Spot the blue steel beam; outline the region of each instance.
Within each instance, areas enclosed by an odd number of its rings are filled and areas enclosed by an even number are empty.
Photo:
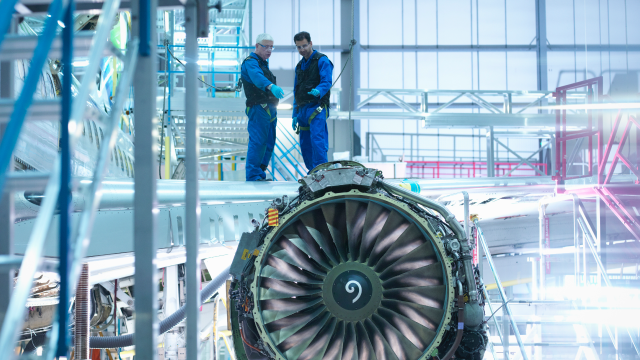
[[[60,177],[59,206],[60,210],[59,225],[59,255],[60,261],[59,265],[60,281],[60,304],[57,309],[58,330],[60,331],[58,338],[56,354],[59,358],[68,355],[70,337],[67,330],[69,323],[67,307],[71,294],[70,269],[73,262],[70,241],[71,217],[71,190],[72,186],[71,173],[71,153],[69,137],[69,124],[72,110],[73,98],[72,92],[73,52],[73,41],[74,33],[73,24],[74,0],[69,0],[63,21],[65,26],[62,33],[63,41],[63,55],[62,59],[63,69],[62,108],[60,131],[61,167]]]

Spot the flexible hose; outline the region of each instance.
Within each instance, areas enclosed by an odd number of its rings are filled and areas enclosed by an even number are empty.
[[[101,337],[90,337],[90,348],[95,349],[118,348],[133,346],[134,334],[126,334],[128,335]],[[219,274],[201,291],[200,298],[202,303],[209,299],[225,282],[229,277],[229,267],[227,267]],[[174,327],[184,319],[186,315],[186,304],[169,316],[160,322],[160,335],[168,331]]]
[[[460,241],[466,241],[466,234],[464,230],[453,214],[444,206],[438,203],[403,188],[387,182],[385,181],[379,181],[379,183],[387,191],[396,195],[404,197],[429,208],[441,214],[447,223],[449,225]]]
[[[464,330],[464,297],[461,293],[458,297],[458,326],[455,340],[453,345],[441,360],[447,360],[451,358],[455,353],[461,342]]]

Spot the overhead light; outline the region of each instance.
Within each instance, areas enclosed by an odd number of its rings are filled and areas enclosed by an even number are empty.
[[[278,104],[277,109],[280,110],[290,110],[294,107],[290,104]]]
[[[65,26],[63,22],[59,20],[57,22],[60,27],[65,28]]]
[[[213,64],[215,65],[213,66],[236,66],[238,65],[238,61],[236,60],[229,60],[217,59],[219,60],[214,60]]]
[[[75,67],[85,67],[89,65],[89,60],[78,60],[80,61],[75,61],[71,64]]]

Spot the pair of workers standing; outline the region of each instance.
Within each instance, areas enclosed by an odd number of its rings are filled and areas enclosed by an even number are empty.
[[[329,112],[330,89],[332,85],[333,65],[327,56],[314,50],[309,32],[300,32],[293,37],[299,54],[303,57],[296,66],[294,86],[293,120],[292,127],[300,136],[300,144],[305,166],[310,170],[327,161],[328,141],[328,131],[326,122]],[[277,119],[277,105],[284,96],[284,92],[276,83],[276,78],[270,70],[268,60],[273,51],[274,40],[269,34],[261,34],[257,37],[255,50],[242,62],[241,77],[246,97],[246,112],[249,119],[248,127],[249,141],[246,162],[246,181],[266,181],[266,172],[275,146]]]

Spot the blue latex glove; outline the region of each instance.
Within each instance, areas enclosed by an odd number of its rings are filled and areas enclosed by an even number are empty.
[[[274,84],[273,84],[270,89],[270,90],[273,94],[275,96],[279,99],[282,99],[284,96],[284,92],[281,88]]]
[[[292,122],[292,127],[294,131],[296,131],[298,123],[297,125],[297,117],[293,117]]]
[[[315,89],[313,89],[309,92],[307,93],[311,95],[312,95],[316,97],[320,97],[320,93],[319,90],[318,90],[314,88]]]

